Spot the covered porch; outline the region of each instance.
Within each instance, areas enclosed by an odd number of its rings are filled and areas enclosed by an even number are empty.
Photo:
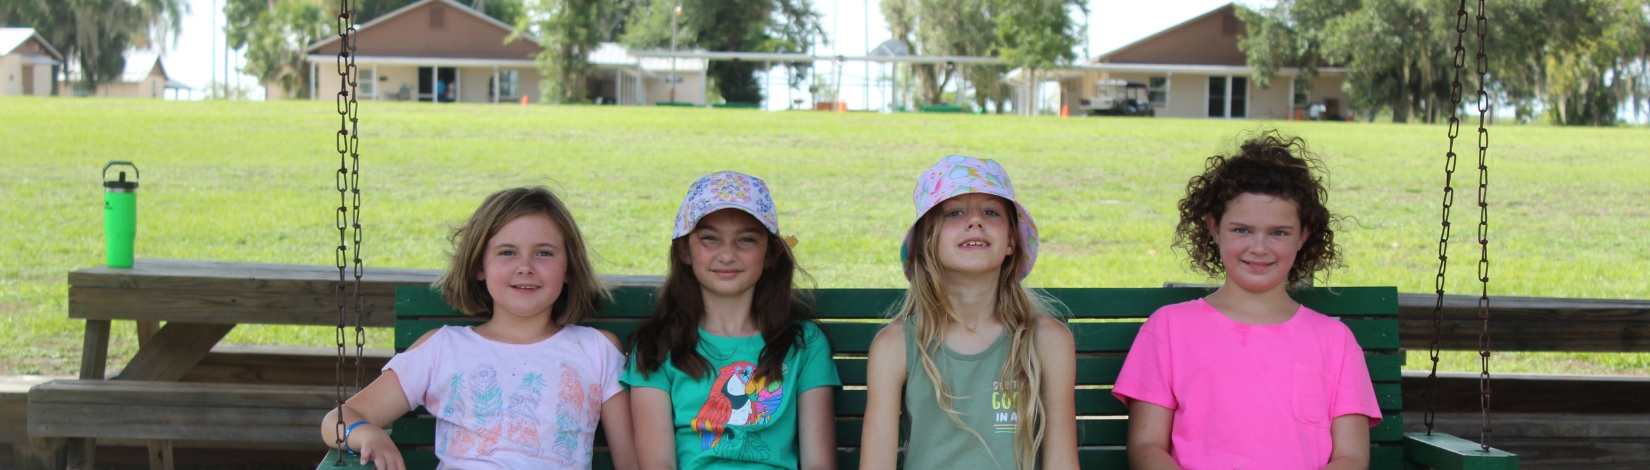
[[[525,98],[530,102],[538,102],[540,98],[539,87],[540,75],[533,60],[523,59],[494,59],[360,56],[356,59],[359,100],[417,101],[441,103],[516,103]],[[336,56],[311,54],[308,58],[310,64],[311,96],[322,98],[336,96],[342,85],[335,68]]]

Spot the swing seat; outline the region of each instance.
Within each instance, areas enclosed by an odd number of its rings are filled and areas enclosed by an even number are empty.
[[[1045,290],[1067,307],[1078,354],[1075,400],[1078,423],[1079,462],[1083,468],[1127,468],[1127,409],[1109,393],[1143,320],[1161,306],[1200,298],[1211,291],[1200,287],[1167,287],[1163,288],[1057,288]],[[1441,434],[1405,434],[1403,430],[1398,319],[1398,295],[1395,287],[1306,288],[1293,294],[1302,304],[1346,323],[1363,349],[1384,421],[1370,431],[1371,470],[1403,470],[1414,469],[1461,470],[1478,469],[1517,470],[1519,457],[1499,450],[1482,451],[1477,443]],[[822,326],[833,343],[839,375],[846,387],[835,395],[838,469],[856,469],[865,401],[866,357],[872,339],[888,320],[880,315],[902,300],[904,289],[846,289],[815,290]],[[475,324],[476,320],[453,310],[427,286],[401,286],[396,289],[394,347],[401,352],[427,331],[445,325]],[[583,323],[627,338],[651,312],[655,287],[627,286],[614,289],[614,300],[596,319]],[[411,470],[434,469],[434,419],[420,409],[393,423],[392,434]],[[604,470],[613,468],[598,430],[593,468]],[[317,469],[335,469],[336,449]]]

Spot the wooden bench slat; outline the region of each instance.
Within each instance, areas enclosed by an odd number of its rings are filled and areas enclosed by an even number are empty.
[[[1118,356],[1078,356],[1076,363],[1076,385],[1114,385],[1125,358]],[[1398,359],[1393,355],[1366,353],[1365,358],[1373,382],[1397,382],[1402,378]],[[834,360],[842,385],[851,386],[866,384],[868,361],[862,357],[839,357]]]
[[[1121,446],[1127,443],[1127,420],[1120,417],[1100,418],[1084,417],[1077,420],[1078,446]],[[412,446],[433,446],[436,422],[435,418],[426,414],[418,413],[420,415],[397,420],[392,426],[392,435],[397,445]],[[1370,442],[1398,444],[1403,438],[1403,418],[1396,410],[1384,413],[1383,422],[1370,430]],[[834,425],[837,446],[842,447],[857,446],[861,441],[863,422],[859,417],[839,416]],[[594,446],[605,447],[605,437],[598,428]]]
[[[74,437],[277,442],[314,443],[319,441],[319,424],[329,409],[219,406],[212,407],[168,405],[160,406],[137,403],[119,405],[30,403],[28,433],[35,437]]]
[[[1162,306],[1205,297],[1211,290],[1194,287],[1172,288],[1051,288],[1043,290],[1063,304],[1071,318],[1145,318]],[[1396,287],[1346,287],[1342,288],[1302,290],[1294,294],[1297,300],[1315,310],[1331,316],[1396,317],[1398,312]],[[813,291],[820,319],[884,319],[903,298],[905,289],[826,288]],[[462,316],[449,307],[434,290],[424,286],[399,286],[396,291],[396,315],[400,317]],[[650,313],[656,288],[649,286],[613,288],[614,301],[598,315],[604,318],[646,318]]]
[[[1078,353],[1123,353],[1129,350],[1142,324],[1137,322],[1109,322],[1103,323],[1073,322],[1068,324],[1072,332]],[[883,327],[883,323],[853,322],[828,322],[821,323],[837,354],[863,354],[867,352],[873,338]],[[1399,344],[1396,321],[1386,320],[1342,319],[1361,346],[1366,349],[1386,350],[1397,349]]]
[[[168,405],[206,407],[289,408],[330,409],[336,402],[335,388],[331,386],[310,386],[235,384],[180,383],[111,380],[55,380],[30,388],[29,404],[59,404],[82,405],[100,404],[136,406],[151,405]]]
[[[336,325],[337,307],[333,294],[296,294],[281,292],[251,292],[191,290],[149,290],[70,286],[69,318],[107,320],[173,321],[196,323],[240,324]],[[365,326],[391,326],[394,316],[394,296],[387,294],[363,294]]]
[[[1083,468],[1128,468],[1126,449],[1119,447],[1097,447],[1080,447],[1078,451],[1079,466]],[[1370,470],[1404,470],[1403,448],[1395,445],[1377,445],[1371,447],[1371,455]],[[433,470],[437,464],[433,450],[403,450],[403,456],[409,470]],[[857,448],[848,447],[837,449],[838,470],[857,470],[860,454]],[[612,470],[611,458],[606,451],[595,451],[592,456],[594,470]],[[326,462],[331,462],[333,454],[329,453]]]

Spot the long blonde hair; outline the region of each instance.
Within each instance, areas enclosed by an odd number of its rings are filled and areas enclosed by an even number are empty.
[[[1002,371],[1001,382],[1006,390],[1010,384],[1019,383],[1013,402],[1019,418],[1015,430],[1014,448],[1017,468],[1027,470],[1033,468],[1044,436],[1042,424],[1044,412],[1041,391],[1042,365],[1035,349],[1038,320],[1052,311],[1052,299],[1024,288],[1020,281],[1019,270],[1029,256],[1025,249],[1027,242],[1019,239],[1018,211],[1010,209],[1010,232],[1016,239],[1015,250],[1000,266],[993,310],[1010,338],[1010,352]],[[893,319],[896,323],[910,319],[907,328],[914,328],[918,354],[924,371],[934,386],[935,400],[953,422],[984,442],[984,437],[962,422],[953,406],[953,397],[934,360],[943,342],[947,326],[952,322],[961,322],[959,315],[950,303],[938,257],[940,224],[936,210],[919,219],[913,228],[909,254],[904,262],[907,272],[911,273],[909,290]]]

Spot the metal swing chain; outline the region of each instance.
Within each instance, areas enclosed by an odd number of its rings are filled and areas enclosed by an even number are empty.
[[[1481,285],[1481,295],[1478,301],[1478,315],[1482,322],[1482,329],[1479,338],[1480,374],[1480,393],[1482,425],[1480,445],[1484,451],[1489,451],[1492,429],[1489,414],[1491,392],[1489,366],[1489,300],[1487,296],[1488,281],[1487,166],[1488,133],[1485,127],[1489,98],[1485,89],[1488,71],[1485,44],[1487,24],[1484,0],[1478,0],[1478,14],[1474,17],[1479,46],[1475,58],[1476,71],[1479,76],[1478,103],[1479,118],[1478,135],[1478,194],[1479,220],[1477,234],[1480,247],[1480,259],[1477,266],[1477,279]],[[1453,146],[1460,130],[1459,112],[1463,90],[1460,81],[1461,72],[1465,64],[1464,36],[1467,28],[1466,0],[1461,0],[1457,12],[1456,28],[1458,39],[1453,51],[1454,78],[1451,89],[1452,109],[1448,130],[1449,150],[1446,155],[1445,180],[1439,248],[1439,269],[1435,279],[1435,290],[1438,297],[1432,315],[1434,334],[1429,351],[1431,366],[1426,394],[1427,406],[1424,417],[1428,435],[1434,430],[1437,370],[1448,257],[1447,253],[1451,226],[1449,220],[1454,197],[1452,178],[1458,160]]]
[[[362,322],[364,300],[361,295],[362,261],[360,254],[361,241],[358,138],[358,112],[355,52],[357,36],[355,26],[356,0],[339,0],[338,26],[340,51],[337,59],[340,87],[336,100],[337,111],[340,115],[340,129],[335,137],[335,146],[340,156],[340,165],[335,175],[335,185],[340,197],[340,204],[335,213],[335,225],[339,232],[339,243],[335,251],[335,263],[339,271],[339,280],[334,292],[339,316],[335,331],[337,358],[335,366],[335,382],[337,417],[335,424],[335,444],[340,451],[335,466],[345,465],[343,457],[347,448],[344,439],[345,424],[342,407],[345,401],[344,363],[346,359],[345,330],[349,307],[354,306],[355,365],[354,391],[360,391],[364,365],[362,361],[365,338]],[[346,271],[353,264],[353,288],[348,287]],[[351,289],[348,303],[344,293]]]
[[[1449,147],[1445,157],[1445,180],[1442,202],[1441,225],[1438,246],[1438,269],[1435,279],[1436,302],[1432,314],[1433,338],[1429,346],[1430,371],[1427,380],[1428,387],[1425,394],[1427,405],[1424,415],[1424,422],[1428,435],[1432,434],[1435,421],[1436,374],[1439,360],[1441,328],[1448,260],[1448,249],[1451,232],[1450,215],[1454,197],[1453,175],[1458,159],[1453,147],[1460,130],[1460,109],[1462,93],[1460,78],[1465,61],[1464,35],[1467,28],[1466,0],[1460,0],[1457,12],[1455,29],[1458,34],[1457,43],[1453,49],[1453,62],[1454,74],[1451,89],[1452,106],[1448,126]]]
[[[1490,350],[1488,281],[1489,283],[1487,189],[1488,181],[1486,160],[1489,143],[1489,135],[1485,125],[1490,103],[1486,88],[1488,70],[1485,39],[1487,26],[1485,0],[1479,0],[1476,19],[1477,35],[1480,44],[1475,58],[1477,73],[1479,77],[1478,104],[1479,119],[1478,124],[1478,193],[1479,221],[1477,231],[1480,253],[1477,272],[1482,294],[1478,300],[1478,313],[1482,326],[1479,338],[1479,351],[1481,368],[1480,389],[1482,427],[1480,444],[1483,451],[1490,451],[1492,430],[1490,417],[1491,391],[1491,378],[1489,370]]]

